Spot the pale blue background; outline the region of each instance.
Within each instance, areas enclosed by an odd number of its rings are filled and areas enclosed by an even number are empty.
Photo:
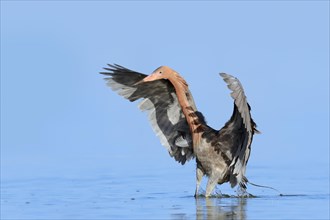
[[[193,193],[195,162],[183,167],[176,163],[168,154],[152,131],[145,114],[140,112],[134,103],[130,103],[107,88],[102,75],[98,74],[107,63],[118,63],[134,70],[148,74],[161,65],[171,66],[186,78],[198,107],[204,113],[211,127],[220,128],[229,119],[233,108],[229,91],[217,73],[224,72],[237,76],[244,86],[252,110],[252,114],[262,134],[255,137],[248,169],[248,176],[257,177],[260,182],[277,187],[258,173],[258,167],[267,167],[269,176],[284,176],[282,190],[286,188],[284,183],[293,176],[303,174],[305,179],[323,178],[321,185],[298,183],[292,183],[291,190],[295,184],[318,188],[329,194],[329,1],[272,1],[268,2],[254,1],[193,2],[73,1],[53,1],[49,2],[33,1],[1,1],[1,180],[30,179],[52,177],[81,177],[105,174],[125,173],[128,177],[138,173],[152,173],[165,168],[170,171],[181,169],[183,178],[190,178],[188,191]]]

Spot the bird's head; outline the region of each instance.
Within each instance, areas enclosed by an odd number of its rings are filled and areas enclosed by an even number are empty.
[[[156,81],[154,80],[164,79],[168,79],[172,77],[175,73],[175,71],[169,67],[165,66],[162,66],[158,68],[151,74],[145,78],[144,77],[143,82]]]

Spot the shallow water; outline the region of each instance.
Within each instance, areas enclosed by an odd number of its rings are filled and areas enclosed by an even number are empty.
[[[310,180],[306,179],[305,183],[300,185],[290,185],[301,180],[293,178],[285,182],[277,181],[272,184],[283,191],[283,196],[272,190],[249,186],[249,191],[257,198],[235,198],[235,191],[224,185],[217,188],[218,194],[220,187],[222,193],[228,193],[232,197],[216,197],[207,199],[203,197],[197,199],[193,198],[194,188],[194,177],[186,170],[178,170],[165,169],[156,171],[140,170],[139,174],[135,172],[128,176],[121,174],[96,174],[81,178],[76,177],[72,178],[53,178],[49,177],[30,179],[15,179],[2,181],[1,190],[1,219],[329,219],[329,184],[326,176]],[[270,169],[258,168],[250,168],[259,174],[263,174]],[[278,178],[273,175],[273,179]],[[253,178],[259,181],[261,179]]]

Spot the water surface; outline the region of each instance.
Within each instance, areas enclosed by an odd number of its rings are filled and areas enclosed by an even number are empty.
[[[224,185],[217,188],[217,192],[228,193],[232,197],[216,197],[207,199],[203,197],[197,199],[193,198],[194,188],[194,176],[190,176],[190,171],[186,174],[187,170],[180,171],[163,169],[156,172],[151,172],[144,170],[129,176],[122,174],[90,174],[90,177],[78,178],[63,177],[55,178],[50,177],[29,179],[15,179],[2,181],[1,188],[1,219],[329,219],[329,185],[327,177],[311,180],[306,178],[304,184],[297,178],[292,178],[285,181],[274,181],[273,186],[283,190],[281,197],[276,191],[249,186],[249,191],[254,194],[257,198],[237,198],[235,191]],[[252,168],[260,174],[266,173],[268,169],[256,167]],[[310,184],[314,184],[310,190],[305,190]],[[290,185],[298,183],[299,180],[301,185]],[[276,180],[276,176],[268,178]],[[260,177],[255,179],[260,181]]]

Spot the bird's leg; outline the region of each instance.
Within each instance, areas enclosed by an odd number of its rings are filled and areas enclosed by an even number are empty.
[[[216,175],[211,175],[208,180],[207,184],[205,197],[210,197],[210,196],[212,193],[214,189],[218,182],[218,178],[219,179]]]
[[[202,178],[204,174],[204,173],[197,165],[196,172],[196,188],[194,197],[198,197],[198,193],[199,189],[202,179]]]

